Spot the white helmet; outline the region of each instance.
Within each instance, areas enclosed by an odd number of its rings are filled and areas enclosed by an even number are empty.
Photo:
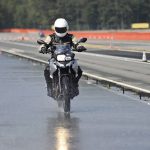
[[[54,28],[56,35],[60,37],[64,37],[67,33],[68,29],[69,29],[67,21],[63,18],[59,18],[55,21],[54,26]]]

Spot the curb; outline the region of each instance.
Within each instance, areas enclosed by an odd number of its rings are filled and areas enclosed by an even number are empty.
[[[123,92],[123,95],[127,89],[128,90],[136,93],[140,96],[140,100],[143,97],[150,97],[150,90],[145,89],[131,85],[124,83],[113,80],[106,78],[105,78],[88,73],[84,72],[83,71],[83,76],[86,77],[87,81],[89,79],[95,80],[96,82],[96,84],[103,83],[106,85],[106,83],[109,87],[110,88],[112,86],[116,86],[121,88]],[[11,51],[5,50],[1,50],[1,52],[2,52],[13,55],[19,57],[29,60],[42,64],[48,64],[48,62],[43,60],[39,59],[29,56],[21,54]]]

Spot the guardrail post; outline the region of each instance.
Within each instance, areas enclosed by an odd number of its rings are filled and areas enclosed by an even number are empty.
[[[107,85],[108,90],[109,89],[111,88],[111,84],[109,82]]]
[[[140,100],[142,99],[142,94],[140,93],[139,92]]]
[[[87,81],[89,79],[87,75],[86,78]]]
[[[100,83],[98,82],[100,81],[96,80],[96,84]]]
[[[123,95],[125,92],[125,88],[123,86]]]

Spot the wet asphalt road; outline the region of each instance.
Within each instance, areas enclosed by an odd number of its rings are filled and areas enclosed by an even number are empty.
[[[38,65],[18,58],[2,55],[0,55],[0,150],[92,150],[90,149],[97,150],[150,150],[150,145],[149,141],[150,137],[150,106],[137,100],[137,99],[125,96],[121,94],[119,95],[114,92],[107,90],[100,86],[88,84],[83,79],[80,83],[80,95],[72,103],[72,109],[70,116],[65,116],[63,112],[57,108],[56,102],[46,96],[46,92],[43,74],[43,66]]]
[[[115,50],[101,50],[91,49],[86,52],[88,52],[92,53],[90,52],[97,54],[102,54],[106,55],[115,56],[127,58],[131,58],[142,59],[143,55],[143,51],[139,52],[125,51],[121,50],[123,51]],[[146,53],[146,56],[147,60],[150,60],[150,53]]]

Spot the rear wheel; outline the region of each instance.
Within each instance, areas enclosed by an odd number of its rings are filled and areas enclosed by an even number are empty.
[[[64,112],[70,112],[70,104],[71,106],[70,101],[70,93],[69,95],[70,91],[69,93],[70,89],[70,88],[69,84],[70,85],[69,81],[69,77],[68,76],[64,76],[63,78],[62,76],[62,83],[63,97],[63,102]]]

